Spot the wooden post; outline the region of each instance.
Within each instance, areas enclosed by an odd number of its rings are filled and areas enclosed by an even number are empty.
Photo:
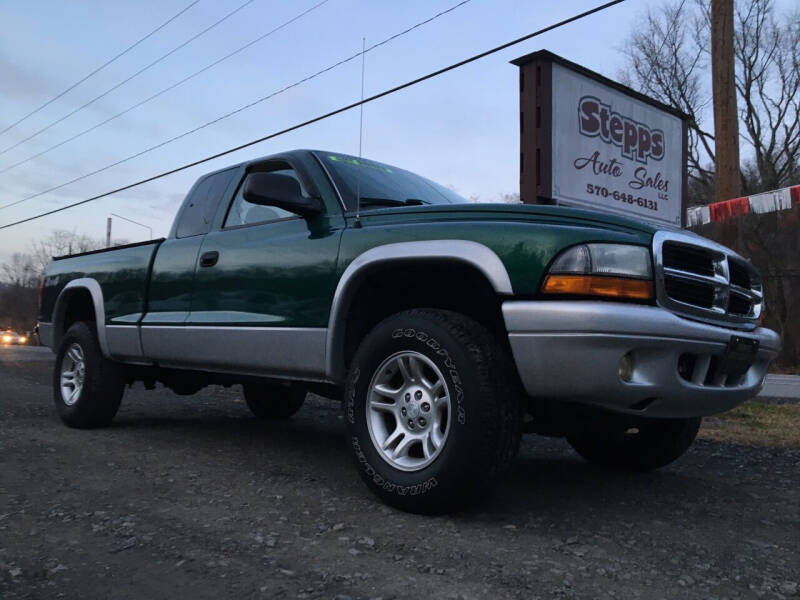
[[[106,246],[107,248],[111,246],[112,221],[112,217],[108,217],[107,219],[106,238]]]
[[[741,181],[739,157],[739,143],[737,103],[734,74],[733,29],[733,0],[711,0],[711,50],[715,140],[716,201],[727,200],[741,196]]]

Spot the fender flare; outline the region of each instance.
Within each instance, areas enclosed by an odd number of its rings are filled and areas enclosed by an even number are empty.
[[[333,299],[329,319],[326,342],[326,375],[331,381],[342,382],[346,375],[343,355],[346,324],[344,317],[349,309],[359,284],[363,277],[382,265],[406,261],[449,260],[467,264],[474,267],[484,275],[497,294],[512,295],[513,291],[510,279],[504,264],[494,251],[482,244],[469,240],[445,239],[394,243],[377,246],[360,254],[349,264],[340,277]]]
[[[89,292],[94,307],[98,341],[102,352],[106,358],[110,358],[106,335],[104,300],[102,290],[98,282],[92,278],[79,278],[71,281],[62,289],[55,303],[53,314],[53,352],[57,350],[64,332],[63,327],[66,309],[71,297],[76,291],[85,290]]]

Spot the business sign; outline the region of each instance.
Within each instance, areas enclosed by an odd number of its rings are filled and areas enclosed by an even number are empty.
[[[685,223],[686,183],[686,132],[685,115],[599,75],[544,51],[514,61],[520,68],[521,114],[521,197],[525,203],[554,203],[600,210],[639,219],[681,226]]]

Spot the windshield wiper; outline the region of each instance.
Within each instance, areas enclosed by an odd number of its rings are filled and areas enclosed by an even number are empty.
[[[416,206],[429,204],[427,202],[417,199],[411,199],[401,200],[385,198],[361,197],[360,202],[362,206]]]

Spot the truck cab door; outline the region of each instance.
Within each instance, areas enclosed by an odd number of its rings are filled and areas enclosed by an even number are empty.
[[[229,197],[228,192],[238,168],[232,168],[202,177],[191,189],[176,218],[168,239],[162,243],[157,252],[152,266],[146,313],[140,322],[143,353],[147,358],[158,361],[181,362],[183,353],[179,343],[180,335],[175,333],[181,331],[189,315],[194,288],[195,270],[203,239],[210,229],[222,199]]]
[[[336,265],[340,238],[344,223],[338,199],[324,198],[322,214],[306,218],[277,207],[251,204],[243,198],[242,190],[248,174],[254,171],[278,173],[295,179],[303,196],[321,197],[310,175],[286,161],[272,160],[265,163],[250,166],[235,183],[235,191],[219,228],[205,235],[198,259],[190,314],[185,325],[192,339],[190,363],[200,368],[281,376],[318,377],[324,374],[325,344],[329,312],[336,284]]]

